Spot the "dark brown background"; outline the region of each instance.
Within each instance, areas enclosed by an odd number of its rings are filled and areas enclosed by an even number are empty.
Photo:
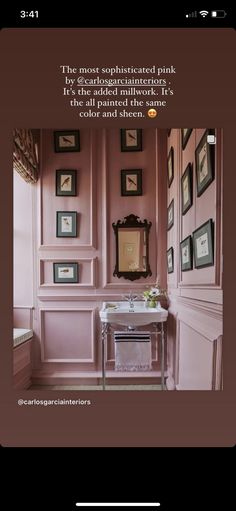
[[[1,66],[2,81],[1,88],[1,150],[2,162],[0,174],[1,208],[1,372],[1,423],[0,440],[3,446],[150,446],[232,446],[235,442],[235,354],[236,350],[235,319],[235,90],[235,32],[230,29],[69,29],[7,29],[0,32]],[[120,127],[143,127],[147,126],[168,127],[224,127],[224,342],[223,346],[224,366],[224,390],[216,392],[83,392],[14,391],[12,387],[12,131],[13,127],[50,128],[79,128],[85,126],[115,126]],[[121,124],[120,119],[106,120],[78,120],[77,109],[70,109],[61,94],[62,78],[58,69],[60,64],[80,66],[148,65],[167,66],[173,64],[177,69],[175,80],[175,95],[170,104],[155,120],[129,121]],[[29,399],[34,397],[51,399],[59,397],[92,399],[93,405],[89,407],[30,407],[17,405],[17,398]]]

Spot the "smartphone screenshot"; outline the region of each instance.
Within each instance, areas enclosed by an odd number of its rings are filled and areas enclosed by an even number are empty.
[[[158,16],[145,15],[137,21],[120,12],[105,21],[102,15],[82,17],[78,6],[74,10],[58,8],[55,17],[44,8],[26,8],[12,10],[2,21],[0,36],[1,70],[1,251],[1,409],[0,442],[3,447],[85,447],[92,448],[230,447],[235,444],[235,328],[234,322],[235,238],[235,153],[235,21],[232,9],[160,9]]]

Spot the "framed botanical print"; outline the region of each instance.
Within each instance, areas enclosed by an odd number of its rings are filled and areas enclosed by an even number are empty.
[[[214,256],[213,223],[212,219],[210,219],[202,225],[193,232],[193,248],[194,254],[195,268],[200,268],[213,265],[214,263]]]
[[[74,262],[61,262],[59,263],[53,263],[53,269],[54,283],[66,284],[73,283],[78,283],[78,263]]]
[[[207,136],[214,134],[214,130],[206,130],[197,147],[195,152],[196,166],[197,193],[197,196],[200,196],[206,189],[214,179],[215,152],[215,145],[209,144],[207,140]]]
[[[75,211],[57,211],[57,223],[56,236],[59,237],[77,237],[77,212]]]
[[[180,251],[181,267],[181,271],[187,271],[192,270],[193,265],[192,248],[192,237],[188,235],[180,244]]]
[[[129,170],[121,170],[121,195],[124,196],[135,196],[142,195],[142,169],[131,169]]]
[[[168,273],[172,273],[174,270],[174,252],[173,247],[170,247],[167,252],[167,271]]]
[[[60,131],[55,131],[54,134],[54,142],[55,152],[79,152],[80,150],[80,134],[79,130],[62,130]]]
[[[174,224],[174,199],[173,199],[168,207],[167,212],[167,230],[171,229],[171,228]]]
[[[122,129],[120,130],[121,142],[121,151],[123,152],[138,151],[142,151],[142,130],[140,129]]]
[[[185,214],[189,209],[192,205],[192,165],[189,163],[186,168],[181,178],[181,188],[182,208],[182,215],[186,215]]]
[[[76,185],[77,171],[75,170],[56,170],[56,195],[59,196],[75,196],[77,195],[76,190]]]
[[[173,147],[171,147],[168,155],[167,162],[167,175],[168,187],[170,187],[172,182],[174,178],[174,151]]]
[[[185,129],[181,129],[182,148],[182,150],[184,150],[186,146],[192,132],[192,129],[188,128],[183,128]]]

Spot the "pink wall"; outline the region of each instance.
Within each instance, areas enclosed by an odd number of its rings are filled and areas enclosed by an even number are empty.
[[[53,130],[41,130],[41,168],[40,179],[37,185],[37,223],[35,227],[38,241],[36,266],[37,270],[37,303],[34,315],[34,377],[37,382],[54,382],[56,378],[69,381],[87,373],[97,377],[101,368],[101,326],[98,313],[103,301],[123,299],[123,295],[132,289],[141,293],[147,284],[155,283],[157,275],[161,276],[162,285],[166,286],[165,262],[166,242],[166,197],[161,190],[165,187],[166,175],[163,171],[166,155],[166,140],[165,133],[154,129],[143,130],[143,151],[130,153],[120,152],[120,130],[96,130],[80,129],[81,151],[73,153],[54,153]],[[150,234],[150,264],[153,276],[132,282],[113,276],[115,264],[115,238],[112,227],[112,223],[133,213],[152,222]],[[143,195],[135,197],[122,197],[120,186],[120,169],[143,169]],[[78,195],[74,197],[57,197],[55,191],[56,169],[76,169],[78,176]],[[78,237],[65,239],[56,237],[56,211],[79,211]],[[53,262],[79,262],[79,283],[61,285],[53,283]],[[114,366],[113,340],[109,338],[107,354],[108,367],[113,370]],[[155,370],[160,371],[159,356],[153,346],[153,355]]]
[[[91,310],[84,309],[79,311],[77,310],[62,311],[61,309],[49,309],[42,312],[43,317],[42,326],[41,337],[43,349],[42,352],[42,360],[49,362],[61,362],[65,361],[78,362],[94,362],[93,352],[94,348],[93,321],[93,316]]]
[[[182,174],[190,161],[193,165],[193,196],[194,198],[193,205],[181,219],[180,233],[183,239],[192,233],[193,230],[205,222],[211,217],[215,226],[216,214],[216,179],[211,184],[200,197],[197,197],[195,173],[196,173],[195,162],[195,149],[200,141],[204,133],[205,129],[198,129],[193,131],[186,147],[182,154]],[[181,276],[183,284],[195,283],[198,284],[209,284],[215,282],[215,275],[216,265],[200,269],[195,269],[191,272],[183,272]],[[215,253],[216,251],[216,236],[215,238]]]
[[[151,129],[143,130],[143,151],[139,152],[121,152],[119,134],[117,129],[113,129],[108,131],[107,141],[108,145],[107,166],[108,166],[107,181],[108,196],[107,205],[108,218],[111,226],[112,222],[116,222],[131,213],[138,215],[142,219],[147,218],[152,224],[149,237],[150,249],[150,264],[153,274],[150,278],[138,280],[140,282],[146,283],[156,281],[156,260],[157,256],[156,251],[156,187],[156,147],[155,130]],[[124,196],[122,197],[120,191],[120,169],[142,169],[142,181],[143,195],[130,197]],[[113,230],[108,226],[109,251],[110,255],[108,265],[109,282],[113,283],[117,282],[117,277],[113,276],[115,256],[115,247]]]
[[[32,185],[26,183],[15,170],[14,172],[14,246],[14,305],[17,306],[21,305],[28,306],[32,306],[33,302],[33,241],[32,237],[33,233],[32,220]]]
[[[41,176],[42,198],[42,221],[41,244],[47,247],[51,245],[78,246],[90,244],[91,200],[91,142],[89,129],[81,131],[81,152],[77,153],[58,153],[54,152],[53,130],[42,130],[42,172]],[[69,239],[61,238],[56,238],[56,211],[68,211],[78,211],[78,237]],[[75,197],[56,196],[55,191],[56,169],[67,170],[73,169],[77,171],[77,185],[78,195]]]
[[[220,388],[221,383],[218,372],[217,364],[221,364],[221,356],[222,316],[223,312],[222,305],[222,179],[223,172],[222,165],[222,130],[216,129],[217,143],[215,147],[215,179],[199,198],[197,197],[196,184],[195,151],[205,129],[193,129],[186,147],[182,151],[181,140],[181,130],[172,129],[170,135],[167,139],[167,155],[172,146],[174,149],[174,179],[171,185],[167,190],[167,200],[168,206],[174,198],[174,226],[168,231],[167,240],[167,248],[172,246],[174,250],[174,272],[168,275],[169,306],[168,339],[168,385],[170,389],[175,388],[183,390],[209,390],[215,388]],[[180,261],[180,241],[188,236],[210,218],[214,221],[214,265],[204,268],[181,272]],[[189,163],[193,164],[193,206],[182,216],[181,205],[181,177]]]

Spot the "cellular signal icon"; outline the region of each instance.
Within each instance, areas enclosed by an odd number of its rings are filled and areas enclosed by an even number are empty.
[[[187,18],[196,17],[197,17],[197,11],[193,11],[192,13],[188,14],[187,13],[185,17]]]
[[[210,13],[208,11],[204,10],[200,11],[199,10],[199,14],[203,17],[205,17]]]

